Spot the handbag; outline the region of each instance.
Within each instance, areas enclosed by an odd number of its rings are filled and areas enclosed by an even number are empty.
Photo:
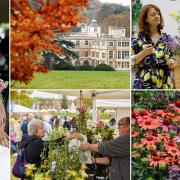
[[[25,174],[27,162],[25,156],[25,148],[21,148],[19,152],[15,163],[13,167],[12,172],[15,177],[21,178],[25,178],[26,176]]]

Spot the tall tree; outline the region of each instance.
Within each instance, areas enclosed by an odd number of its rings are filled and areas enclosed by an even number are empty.
[[[88,6],[88,0],[35,0],[31,1],[27,0],[11,0],[11,80],[17,80],[21,82],[28,83],[33,79],[33,73],[37,71],[44,72],[48,70],[42,66],[40,61],[41,57],[42,50],[53,51],[57,53],[62,53],[60,46],[56,43],[51,42],[57,37],[53,30],[56,29],[63,33],[68,31],[77,25],[83,18],[81,15],[82,9]]]

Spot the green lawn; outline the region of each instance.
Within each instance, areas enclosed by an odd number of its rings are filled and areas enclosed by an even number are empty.
[[[43,73],[36,73],[34,79],[31,83],[27,85],[17,82],[13,82],[12,87],[12,88],[17,89],[129,89],[130,81],[130,72],[128,71],[121,71],[123,72],[115,71],[51,71],[45,74]]]

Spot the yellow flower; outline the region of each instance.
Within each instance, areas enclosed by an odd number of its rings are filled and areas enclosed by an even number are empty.
[[[87,166],[84,164],[82,164],[81,167],[83,170],[87,169]]]
[[[68,176],[70,177],[74,177],[78,176],[78,173],[75,171],[71,170],[67,170]]]

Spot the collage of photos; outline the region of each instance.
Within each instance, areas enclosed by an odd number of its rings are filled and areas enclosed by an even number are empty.
[[[180,0],[46,0],[0,0],[0,7],[0,180],[119,180],[180,180]]]

